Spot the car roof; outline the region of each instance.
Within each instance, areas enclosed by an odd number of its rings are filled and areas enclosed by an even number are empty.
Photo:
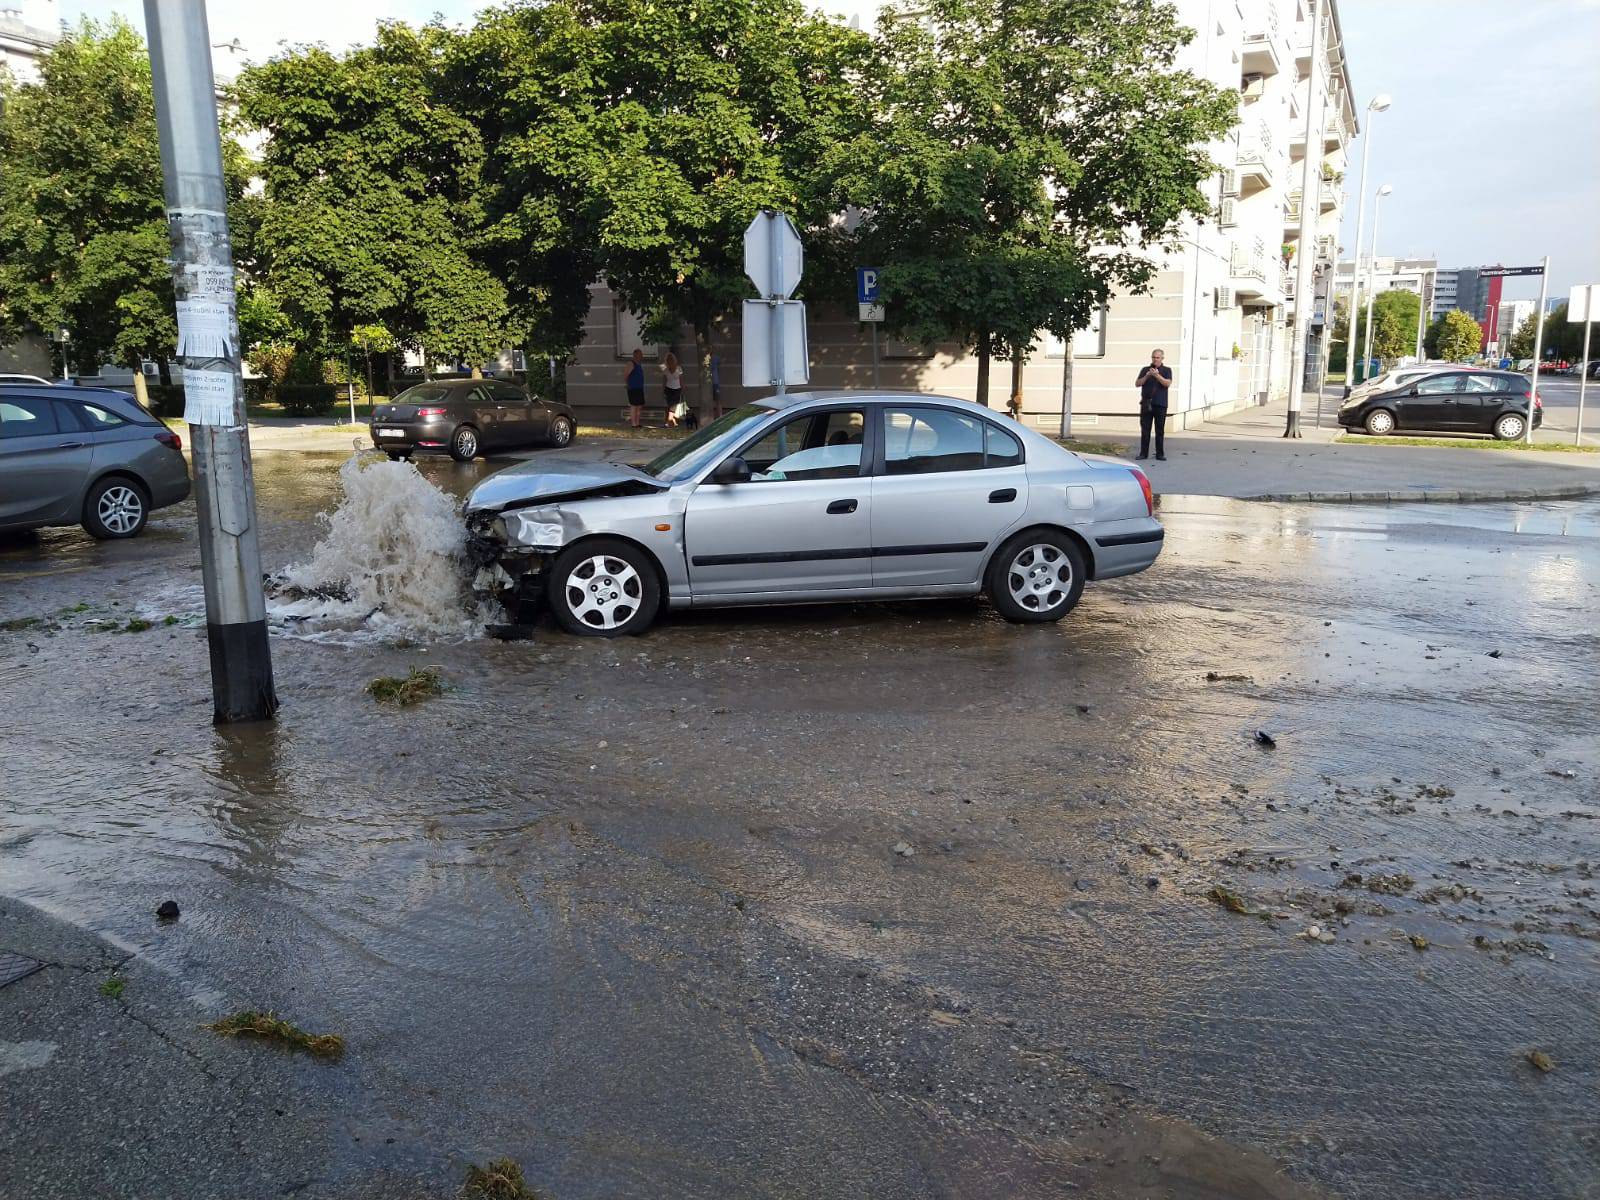
[[[132,393],[123,389],[65,383],[50,384],[46,383],[27,383],[13,382],[0,379],[0,386],[12,394],[28,393],[45,395],[57,399],[91,399],[113,397],[132,399]]]
[[[769,395],[758,399],[755,403],[775,409],[782,409],[809,402],[856,402],[931,401],[976,408],[984,407],[962,398],[910,389],[875,388],[859,389],[812,390]]]

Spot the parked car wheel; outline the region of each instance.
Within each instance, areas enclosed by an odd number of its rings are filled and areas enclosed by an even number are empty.
[[[1367,433],[1376,436],[1383,436],[1392,433],[1395,428],[1395,420],[1393,414],[1383,409],[1374,409],[1366,418],[1364,425]]]
[[[1519,414],[1507,413],[1498,418],[1494,425],[1494,434],[1498,439],[1509,441],[1520,439],[1524,434],[1526,427],[1526,419]]]
[[[457,428],[452,436],[449,446],[450,455],[458,462],[471,462],[479,453],[479,436],[477,430],[470,426],[464,425]]]
[[[575,432],[574,424],[571,419],[564,416],[556,416],[551,423],[549,433],[549,441],[551,446],[558,448],[567,446],[572,442]]]
[[[412,452],[406,451],[390,450],[386,452],[390,461],[409,461],[412,456]]]
[[[568,632],[586,636],[613,637],[643,633],[656,618],[661,599],[661,587],[655,566],[645,551],[621,539],[601,538],[579,543],[560,553],[550,569],[549,604],[557,620]]]
[[[94,538],[104,540],[131,538],[141,532],[148,519],[149,501],[144,489],[136,482],[124,476],[111,476],[99,481],[91,487],[85,499],[82,523],[86,531]]]
[[[992,558],[986,574],[986,589],[992,603],[1006,620],[1021,623],[1058,621],[1077,604],[1086,582],[1087,568],[1083,553],[1076,543],[1065,534],[1046,530],[1024,531],[1006,542]]]

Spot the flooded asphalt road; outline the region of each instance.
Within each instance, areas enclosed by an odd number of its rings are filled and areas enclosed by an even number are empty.
[[[0,633],[5,772],[0,807],[0,895],[92,931],[129,959],[128,1038],[157,1039],[228,1102],[211,1129],[151,1067],[120,1073],[89,1048],[25,1070],[0,1055],[0,1192],[9,1196],[452,1196],[466,1163],[511,1156],[543,1197],[1592,1197],[1600,1194],[1600,682],[1600,503],[1379,508],[1171,502],[1165,553],[1151,573],[1094,586],[1061,626],[1013,628],[976,602],[732,611],[671,617],[644,639],[414,645],[274,638],[281,716],[274,726],[212,730],[191,506],[159,514],[139,542],[101,545],[66,530],[0,545],[0,621],[46,616],[46,625]],[[262,454],[257,470],[267,567],[304,559],[336,494],[336,459]],[[327,1065],[201,1032],[199,1023],[250,1006],[347,1038],[345,1058]],[[450,691],[409,711],[378,706],[363,685],[419,664],[439,667]],[[48,970],[0,990],[0,1049],[42,1015]],[[425,474],[458,492],[483,470],[429,461]],[[145,633],[101,632],[133,614],[158,621]],[[150,916],[169,897],[184,909],[172,926]]]

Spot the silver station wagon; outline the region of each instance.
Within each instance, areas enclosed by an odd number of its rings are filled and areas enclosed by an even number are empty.
[[[546,457],[497,473],[480,483],[467,499],[466,516],[477,591],[498,598],[520,623],[546,603],[562,627],[579,635],[612,636],[641,633],[668,608],[987,594],[1001,615],[1016,622],[1057,621],[1075,606],[1087,581],[1140,572],[1155,562],[1164,537],[1147,477],[1126,462],[1074,452],[1000,414],[959,399],[919,393],[811,392],[775,396],[735,409],[642,467]]]

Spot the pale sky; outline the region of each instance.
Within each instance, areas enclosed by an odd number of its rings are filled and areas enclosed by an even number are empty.
[[[1564,296],[1573,283],[1600,282],[1600,0],[1338,0],[1358,107],[1379,90],[1391,94],[1393,106],[1375,119],[1370,182],[1358,181],[1361,141],[1353,143],[1346,222],[1341,240],[1347,257],[1355,252],[1356,186],[1370,192],[1384,182],[1396,189],[1383,203],[1378,245],[1380,256],[1437,257],[1441,266],[1530,265],[1551,255],[1551,295]],[[367,38],[380,17],[420,22],[439,12],[450,21],[467,21],[483,4],[465,0],[208,0],[212,41],[242,41],[246,61],[270,57],[282,42],[320,41],[335,49]],[[142,30],[141,0],[21,0],[32,16],[55,8],[65,20],[119,13]],[[871,0],[817,0],[815,7],[838,14],[875,11]],[[1506,298],[1538,295],[1538,279],[1507,279]],[[218,73],[235,73],[239,58],[219,50]]]

